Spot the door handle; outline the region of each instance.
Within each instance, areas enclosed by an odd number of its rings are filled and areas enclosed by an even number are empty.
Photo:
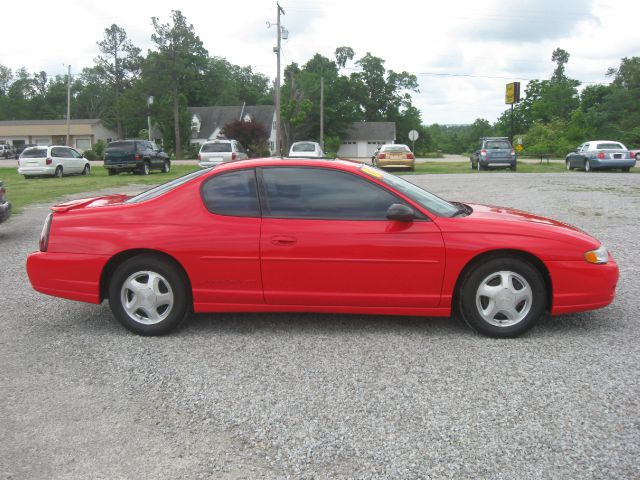
[[[277,246],[290,246],[296,244],[297,241],[296,238],[288,236],[274,236],[272,237],[271,238],[271,243]]]

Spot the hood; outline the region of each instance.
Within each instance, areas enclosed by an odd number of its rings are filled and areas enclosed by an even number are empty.
[[[52,212],[65,212],[76,209],[83,208],[90,208],[122,204],[127,199],[131,197],[121,194],[115,194],[113,195],[85,198],[62,203],[52,206]]]
[[[504,207],[476,204],[467,204],[474,210],[470,216],[475,219],[497,220],[502,222],[507,221],[520,222],[558,228],[586,234],[584,231],[572,225],[548,218],[544,217],[520,210]]]

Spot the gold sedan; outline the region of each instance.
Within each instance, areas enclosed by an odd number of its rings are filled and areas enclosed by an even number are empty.
[[[412,171],[415,169],[415,157],[408,146],[403,144],[386,144],[381,146],[379,150],[375,154],[372,160],[373,165],[380,168],[407,168]]]

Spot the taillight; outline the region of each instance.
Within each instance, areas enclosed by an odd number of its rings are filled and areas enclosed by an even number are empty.
[[[406,158],[409,159],[414,159],[414,155],[412,153],[408,153],[407,155],[406,153]]]
[[[136,154],[134,158],[136,161],[140,161],[142,158],[140,154]]]
[[[485,156],[487,155],[487,151],[485,150],[481,150],[480,153],[481,156]]]
[[[201,154],[198,154],[197,156],[197,160],[200,161],[202,161],[202,157]]]
[[[605,158],[605,154],[603,152],[599,152],[597,155],[598,160],[599,159],[603,159]]]
[[[46,218],[41,234],[40,239],[39,246],[41,252],[46,252],[48,247],[49,235],[52,221],[53,213],[50,213]]]
[[[384,153],[380,153],[378,157],[380,159],[386,159],[386,154]]]
[[[511,150],[511,151],[510,155],[513,156],[517,155],[516,154],[515,150]]]
[[[52,163],[52,158],[46,158],[46,165],[51,165]]]
[[[237,159],[237,155],[236,152],[233,152],[231,156],[231,160],[235,160]]]

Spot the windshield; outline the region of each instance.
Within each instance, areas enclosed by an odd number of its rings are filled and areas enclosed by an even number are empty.
[[[359,169],[365,173],[381,180],[386,184],[392,187],[429,211],[443,217],[451,217],[459,212],[459,208],[447,201],[399,177],[397,177],[377,168],[365,165]]]
[[[211,169],[206,169],[204,170],[198,170],[160,185],[159,185],[144,192],[125,201],[125,203],[138,203],[152,199],[164,194],[189,181],[211,171]]]
[[[315,145],[312,143],[301,143],[299,144],[294,144],[292,148],[292,151],[297,152],[314,152],[315,150]]]
[[[230,152],[232,151],[230,143],[204,143],[201,148],[201,152]]]
[[[47,155],[47,148],[31,148],[23,151],[21,155],[22,158],[45,158]]]
[[[119,141],[115,142],[109,143],[106,149],[107,152],[135,152],[135,141]]]

